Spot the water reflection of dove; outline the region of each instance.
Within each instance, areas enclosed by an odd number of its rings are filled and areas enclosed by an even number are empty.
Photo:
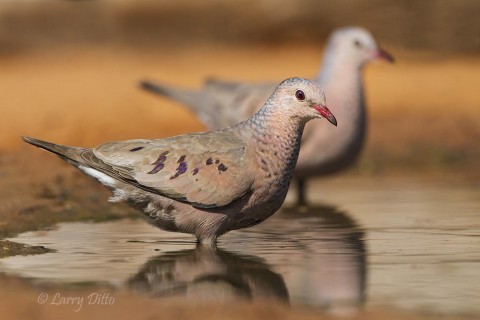
[[[365,301],[367,270],[367,254],[364,239],[365,235],[360,226],[346,213],[330,206],[289,207],[284,206],[274,218],[256,228],[249,229],[237,234],[232,234],[222,240],[229,247],[234,248],[238,245],[242,247],[242,251],[261,256],[283,276],[290,294],[292,304],[306,304],[319,307],[330,313],[339,314],[349,314],[357,312]]]
[[[231,230],[249,227],[262,222],[278,210],[285,199],[297,159],[304,126],[311,119],[324,117],[336,126],[336,120],[325,105],[325,98],[322,90],[316,82],[292,77],[282,82],[260,110],[249,119],[234,126],[218,131],[182,135],[165,139],[147,140],[135,140],[107,143],[95,148],[67,147],[27,137],[25,141],[55,154],[112,190],[114,194],[111,201],[125,201],[130,205],[143,211],[148,222],[164,230],[194,234],[200,243],[213,245],[219,236]]]
[[[295,172],[295,176],[298,188],[298,204],[306,204],[305,183],[309,178],[331,174],[351,166],[357,159],[364,143],[366,130],[366,111],[362,75],[363,67],[370,61],[381,59],[393,62],[393,57],[379,47],[371,34],[363,28],[351,27],[339,29],[332,34],[329,40],[322,66],[315,79],[326,91],[329,105],[339,121],[342,130],[335,130],[314,123],[307,125],[302,141],[302,147]],[[275,83],[253,84],[208,80],[200,90],[177,88],[167,85],[145,81],[141,84],[144,89],[177,100],[190,108],[209,129],[216,129],[231,125],[248,118],[258,110],[275,86]]]
[[[288,292],[281,275],[271,271],[269,266],[257,257],[240,255],[222,250],[199,246],[195,249],[175,252],[170,252],[151,258],[139,271],[127,281],[127,286],[132,290],[154,296],[159,297],[186,296],[197,301],[231,302],[240,299],[244,299],[252,301],[257,299],[282,301],[288,303]]]

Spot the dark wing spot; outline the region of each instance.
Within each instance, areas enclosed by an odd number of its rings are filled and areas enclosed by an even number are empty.
[[[177,163],[185,162],[184,161],[186,157],[187,156],[183,155],[177,160]]]
[[[160,155],[158,159],[153,163],[152,164],[152,165],[156,165],[159,164],[164,163],[165,159],[166,161],[166,156],[168,153],[168,151],[166,151],[161,154]]]
[[[198,168],[194,168],[194,170],[192,172],[193,175],[196,175],[199,171],[199,169]]]
[[[218,166],[218,170],[221,171],[226,171],[228,168],[222,163]]]
[[[173,179],[186,172],[187,170],[187,163],[185,162],[180,162],[179,167],[178,165],[177,172],[176,171],[175,175],[171,176],[170,179]]]
[[[185,162],[181,162],[178,168],[178,169],[180,172],[181,173],[185,173],[187,170],[187,163]]]
[[[206,161],[206,165],[211,165],[213,163],[213,159],[212,158],[208,158]]]
[[[147,173],[150,174],[155,174],[164,168],[164,164],[163,163],[159,163],[149,172]]]
[[[144,148],[145,147],[136,147],[129,150],[131,152],[135,152],[140,150]]]
[[[161,156],[153,163],[152,164],[152,165],[163,164],[166,159],[166,156],[163,155]]]

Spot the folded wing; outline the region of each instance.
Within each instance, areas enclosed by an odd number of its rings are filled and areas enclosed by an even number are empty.
[[[93,149],[89,161],[87,153],[83,157],[93,167],[123,181],[128,182],[144,189],[181,201],[191,203],[194,207],[209,208],[225,206],[247,194],[250,190],[253,180],[249,174],[247,157],[245,144],[235,136],[223,133],[210,132],[185,136],[178,136],[166,139],[156,140],[135,140],[108,143]]]

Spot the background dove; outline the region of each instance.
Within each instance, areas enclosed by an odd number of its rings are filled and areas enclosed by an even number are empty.
[[[311,119],[324,117],[336,126],[336,119],[325,105],[324,93],[316,82],[292,77],[281,83],[258,113],[247,120],[234,126],[218,131],[188,134],[163,139],[149,140],[135,140],[107,143],[93,149],[63,146],[26,137],[25,141],[55,154],[114,191],[113,201],[125,201],[132,206],[144,211],[147,221],[161,229],[194,234],[200,243],[213,244],[219,236],[231,230],[249,227],[261,222],[277,211],[285,199],[299,153],[301,138],[305,124]]]
[[[362,70],[365,64],[373,60],[382,59],[393,62],[393,57],[378,46],[371,34],[363,28],[350,27],[336,30],[330,37],[321,69],[315,79],[325,90],[328,98],[328,104],[335,114],[341,124],[341,130],[335,130],[314,123],[307,125],[302,141],[302,146],[295,173],[298,186],[298,204],[305,204],[305,181],[313,177],[331,174],[348,167],[356,161],[363,146],[366,134],[366,114],[362,75]],[[274,88],[275,83],[252,84],[220,81],[211,79],[206,81],[202,89],[198,90],[183,89],[146,81],[141,84],[143,88],[179,101],[188,106],[209,129],[216,129],[232,125],[246,119],[257,111]]]

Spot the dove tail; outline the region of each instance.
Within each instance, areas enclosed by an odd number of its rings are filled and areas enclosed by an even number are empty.
[[[60,145],[40,140],[31,137],[23,136],[22,139],[26,142],[40,148],[55,154],[64,160],[78,167],[82,163],[81,158],[78,153],[85,148],[72,147]]]
[[[193,90],[181,89],[145,80],[140,82],[140,87],[145,90],[153,93],[173,99],[185,104],[190,107],[195,108],[195,100],[197,100],[199,93]]]
[[[147,80],[145,80],[140,82],[140,87],[145,90],[158,95],[170,98],[179,102],[185,105],[197,114],[203,112],[209,105],[206,100],[206,98],[202,91],[185,89],[172,87],[170,86],[152,82]]]
[[[146,80],[142,80],[144,81],[140,81],[140,88],[147,91],[160,95],[169,97],[172,96],[172,91],[169,87],[159,84]]]
[[[112,176],[111,171],[109,175],[110,168],[104,164],[99,163],[95,166],[93,162],[89,163],[88,159],[83,158],[82,155],[88,154],[92,150],[84,148],[65,146],[52,143],[25,136],[21,138],[26,142],[40,148],[55,154],[87,175],[94,178],[114,192],[114,196],[109,200],[114,202],[118,201],[122,195],[122,191],[115,188],[115,180]],[[93,156],[90,155],[90,160],[93,161],[98,160]]]

